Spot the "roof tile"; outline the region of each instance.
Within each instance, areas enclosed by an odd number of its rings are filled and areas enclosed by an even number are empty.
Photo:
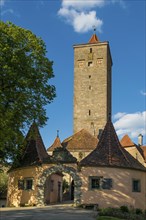
[[[128,147],[135,146],[135,145],[132,141],[128,135],[125,135],[121,140],[120,142],[123,147]]]
[[[113,126],[112,122],[109,120],[106,125],[100,139],[98,144],[95,150],[92,151],[88,156],[83,159],[80,163],[81,166],[97,166],[116,167],[127,168],[143,170],[145,171],[146,170],[144,166],[128,153],[121,145],[118,139],[117,135]]]
[[[99,41],[99,40],[96,34],[93,34],[89,41],[89,43],[98,43]]]
[[[70,151],[75,150],[82,150],[86,151],[95,149],[97,145],[98,141],[97,137],[96,137],[92,135],[87,131],[84,129],[81,130],[68,138],[63,141],[62,144],[64,146]]]

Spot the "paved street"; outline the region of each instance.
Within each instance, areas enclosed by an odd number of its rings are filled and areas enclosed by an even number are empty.
[[[64,205],[59,205],[47,206],[39,208],[38,207],[18,208],[1,208],[0,211],[0,220],[44,220],[94,220],[95,218],[95,214],[94,212],[90,210],[86,210],[78,208],[74,208],[74,207],[68,204]]]

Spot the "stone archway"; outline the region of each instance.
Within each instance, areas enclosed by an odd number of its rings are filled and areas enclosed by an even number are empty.
[[[77,173],[77,171],[72,167],[67,166],[63,165],[59,164],[61,165],[55,165],[57,166],[50,167],[44,170],[38,181],[37,188],[38,186],[38,191],[37,195],[38,201],[37,206],[43,206],[44,204],[44,188],[45,182],[48,176],[49,176],[54,173],[59,172],[63,172],[68,174],[73,178],[74,182],[74,204],[75,206],[80,205],[81,201],[81,187],[82,183],[81,179]]]

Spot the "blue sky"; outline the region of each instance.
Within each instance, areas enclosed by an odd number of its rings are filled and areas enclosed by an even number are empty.
[[[58,129],[61,141],[73,134],[73,64],[74,60],[73,47],[74,44],[87,43],[93,33],[93,26],[96,25],[96,33],[100,41],[109,41],[113,61],[112,76],[112,113],[114,125],[120,138],[127,134],[131,137],[134,142],[137,143],[137,136],[141,133],[144,137],[144,144],[146,144],[146,69],[145,65],[146,55],[146,4],[145,0],[69,0],[21,0],[0,0],[1,21],[11,21],[17,25],[30,30],[45,41],[47,49],[47,57],[54,62],[53,68],[55,76],[49,83],[56,85],[57,96],[53,102],[47,106],[47,115],[49,119],[46,126],[40,130],[46,147],[47,148],[52,144],[56,136]]]

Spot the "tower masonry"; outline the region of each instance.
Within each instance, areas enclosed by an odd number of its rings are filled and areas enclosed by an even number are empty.
[[[107,42],[100,42],[96,35],[94,33],[88,43],[84,44],[75,45],[73,46],[74,50],[74,133],[75,133],[84,128],[92,134],[97,136],[100,130],[103,129],[111,112],[111,80],[112,64],[112,60],[110,52],[109,43]]]

